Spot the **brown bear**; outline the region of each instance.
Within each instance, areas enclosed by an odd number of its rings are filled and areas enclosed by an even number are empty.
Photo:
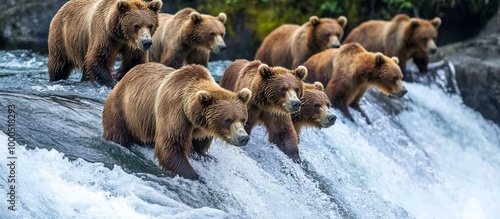
[[[188,155],[192,147],[192,141],[207,143],[206,139],[214,137],[220,138],[230,144],[238,146],[246,145],[249,140],[249,135],[245,132],[244,125],[248,117],[246,105],[251,97],[251,91],[247,89],[242,89],[236,93],[221,88],[215,81],[206,68],[200,65],[189,65],[177,70],[153,61],[133,67],[111,92],[103,108],[103,137],[126,147],[134,143],[148,144],[153,142],[155,156],[162,167],[188,179],[199,179],[198,175],[188,161]],[[207,151],[210,142],[202,148],[196,151]]]
[[[434,54],[437,50],[436,43],[436,39],[438,35],[438,29],[441,23],[441,19],[437,16],[431,20],[426,20],[418,18],[411,18],[405,14],[396,15],[391,21],[372,20],[364,22],[352,30],[346,38],[344,43],[357,42],[361,44],[366,50],[373,52],[381,52],[388,56],[395,56],[399,58],[399,65],[404,74],[406,67],[407,61],[413,58],[419,69],[422,73],[427,71],[428,57],[428,53]],[[411,80],[406,74],[405,79]]]
[[[226,15],[225,13],[221,13],[216,17],[199,13],[195,10],[191,8],[186,8],[179,11],[174,15],[164,14],[160,16],[160,24],[157,34],[153,35],[153,42],[155,46],[151,49],[149,56],[151,61],[159,62],[165,65],[176,69],[188,64],[198,64],[206,66],[207,68],[210,52],[221,53],[227,48],[224,42]]]
[[[122,63],[115,76],[119,81],[127,71],[136,65],[147,62],[148,58],[147,50],[151,49],[152,43],[151,35],[153,35],[158,25],[158,14],[162,6],[162,0],[154,0],[150,2],[145,2],[141,0],[98,0],[94,1],[84,0],[71,0],[64,4],[54,17],[50,25],[48,41],[49,56],[48,61],[48,69],[50,81],[64,80],[68,78],[74,68],[78,67],[82,69],[82,81],[96,81],[104,85],[113,86],[114,82],[111,72],[118,54],[121,54]]]
[[[346,17],[341,16],[337,19],[325,18],[319,18],[316,16],[311,16],[309,20],[301,26],[292,24],[286,24],[279,27],[272,31],[263,41],[256,53],[255,59],[272,66],[280,66],[286,68],[295,68],[303,63],[312,55],[331,47],[339,47],[347,21]]]
[[[235,91],[244,88],[249,88],[252,92],[252,97],[248,104],[248,120],[245,126],[245,130],[250,134],[253,127],[262,122],[266,128],[269,135],[269,141],[277,145],[282,151],[296,162],[300,162],[300,158],[298,148],[298,137],[293,126],[290,113],[295,113],[299,111],[301,107],[301,103],[303,80],[307,73],[306,67],[300,66],[294,70],[278,67],[271,67],[258,61],[251,61],[240,59],[234,61],[224,72],[221,79],[220,84],[224,88]]]
[[[330,101],[327,95],[325,94],[323,85],[319,82],[314,82],[313,84],[307,83],[303,83],[303,94],[301,98],[300,98],[302,106],[300,111],[295,113],[291,114],[293,124],[298,136],[300,137],[300,133],[302,128],[306,127],[327,128],[331,126],[335,123],[337,117],[330,109]]]
[[[340,109],[351,121],[355,121],[349,111],[349,106],[360,112],[368,124],[372,124],[364,111],[361,108],[359,103],[364,94],[369,88],[373,86],[377,88],[382,92],[391,97],[401,97],[408,92],[402,83],[403,75],[399,66],[397,57],[390,58],[380,53],[374,53],[366,51],[359,43],[348,43],[337,49],[330,49],[314,55],[307,61],[303,64],[310,70],[309,74],[315,74],[317,78],[326,76],[328,81],[325,87],[325,92],[329,98],[333,107]],[[311,82],[310,78],[306,78],[306,82]]]

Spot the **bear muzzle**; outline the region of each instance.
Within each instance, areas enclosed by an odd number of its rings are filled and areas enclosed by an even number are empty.
[[[286,100],[285,107],[288,112],[293,113],[300,111],[302,103],[301,103],[299,98],[297,97],[297,93],[294,91],[288,91],[286,96],[287,102]]]
[[[216,42],[215,46],[212,47],[212,52],[216,53],[214,54],[224,53],[226,49],[226,45],[224,41],[221,36],[217,36],[215,40]]]
[[[136,41],[137,47],[138,48],[143,51],[146,51],[150,49],[153,43],[149,29],[145,28],[143,28],[139,30],[139,32],[138,37]]]
[[[321,127],[323,128],[327,128],[335,124],[337,117],[330,109],[326,108],[325,108],[320,109],[323,111],[322,114],[320,122]]]
[[[403,87],[399,89],[393,93],[394,97],[400,98],[404,96],[408,91],[405,87]]]
[[[246,131],[245,130],[243,124],[239,122],[232,124],[230,130],[231,130],[231,134],[229,137],[229,143],[235,146],[245,146],[249,142],[250,138]]]
[[[330,41],[329,48],[340,48],[341,44],[339,40],[336,36],[332,36],[334,37],[331,37]]]
[[[435,40],[429,40],[427,44],[428,49],[430,54],[435,54],[437,51],[437,47],[434,41]]]

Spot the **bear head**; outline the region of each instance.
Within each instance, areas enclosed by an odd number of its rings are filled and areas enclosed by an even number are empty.
[[[327,128],[333,125],[337,118],[335,114],[330,110],[330,101],[327,95],[325,94],[323,85],[319,82],[315,82],[312,84],[304,83],[303,88],[303,94],[300,99],[302,104],[302,108],[299,112],[292,114],[292,119],[295,121],[302,121],[307,123],[318,128]]]
[[[109,21],[110,27],[115,39],[117,39],[122,42],[126,42],[130,48],[146,51],[150,49],[152,45],[152,41],[151,37],[158,27],[158,14],[161,10],[162,4],[162,0],[154,0],[147,2],[140,0],[118,0],[116,6],[116,11],[111,16]]]
[[[325,18],[319,18],[316,16],[311,16],[308,23],[305,24],[309,26],[311,32],[314,36],[316,46],[317,46],[323,50],[329,48],[339,48],[341,44],[340,43],[344,33],[344,29],[347,23],[347,18],[343,16],[338,17],[337,19]]]
[[[400,60],[396,57],[389,58],[381,53],[377,52],[376,54],[371,54],[373,67],[372,72],[368,78],[369,83],[377,88],[382,92],[391,97],[402,97],[407,93],[407,89],[405,87],[402,82],[403,76],[401,69],[398,64]]]
[[[433,54],[437,51],[436,41],[438,34],[438,29],[441,24],[441,20],[439,17],[435,17],[435,18],[431,20],[427,20],[416,18],[411,18],[406,25],[405,30],[405,42],[406,46],[414,48],[418,51],[415,51],[426,54],[428,53]]]
[[[302,95],[303,80],[307,74],[307,69],[303,66],[299,66],[295,69],[291,70],[281,67],[270,67],[265,64],[260,64],[257,70],[262,80],[261,81],[260,89],[254,94],[260,106],[272,112],[279,113],[287,112],[294,113],[299,111],[301,107],[300,99]]]
[[[192,11],[189,16],[192,23],[190,34],[186,37],[192,44],[213,52],[217,54],[225,52],[226,45],[223,39],[225,35],[226,31],[224,24],[226,21],[227,17],[225,13],[221,13],[216,17],[208,15],[201,14],[195,11]]]
[[[244,126],[248,118],[247,108],[247,104],[252,95],[250,90],[246,87],[235,93],[219,87],[216,89],[212,89],[198,90],[195,95],[196,97],[196,106],[191,107],[191,114],[193,117],[193,123],[207,132],[207,135],[219,137],[228,143],[237,146],[243,146],[247,144],[249,140],[249,136],[245,130]]]

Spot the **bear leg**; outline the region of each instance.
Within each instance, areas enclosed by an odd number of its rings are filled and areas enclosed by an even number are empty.
[[[103,139],[110,140],[123,146],[129,148],[132,144],[136,142],[135,138],[132,135],[128,130],[125,120],[123,116],[123,112],[120,110],[121,108],[116,106],[115,102],[113,101],[111,106],[104,109],[103,114]]]
[[[331,102],[333,107],[338,109],[342,111],[342,112],[347,118],[353,122],[354,122],[354,119],[351,114],[349,110],[349,106],[346,104],[344,100],[336,100]]]
[[[290,114],[282,115],[273,115],[269,113],[264,113],[263,120],[269,135],[269,141],[277,145],[280,150],[284,152],[288,156],[296,163],[300,163],[301,159],[299,155],[298,144],[298,137],[293,125]]]
[[[421,52],[416,54],[415,54],[413,58],[413,62],[415,63],[418,68],[421,74],[422,73],[426,73],[428,70],[428,66],[429,58],[425,52]]]
[[[199,179],[199,176],[191,165],[188,159],[188,155],[191,148],[191,135],[183,135],[182,133],[179,135],[173,134],[170,136],[178,136],[174,139],[168,139],[160,134],[156,135],[157,138],[155,143],[154,154],[158,161],[160,165],[166,170],[168,170],[185,178],[195,180]]]
[[[111,70],[114,63],[116,57],[115,53],[109,49],[103,48],[98,48],[94,50],[90,49],[85,58],[84,63],[82,75],[82,81],[89,80],[94,80],[101,84],[112,87],[114,86],[114,82],[113,78],[111,74]],[[105,43],[102,43],[102,47],[109,46]],[[89,48],[93,48],[92,46]]]
[[[214,157],[208,154],[208,151],[210,147],[211,143],[213,139],[212,137],[205,137],[207,138],[199,139],[193,139],[192,141],[192,145],[193,149],[192,152],[193,157],[191,158],[194,158],[198,160],[211,161],[216,161],[218,160]]]
[[[372,124],[370,120],[364,111],[360,106],[359,101],[355,101],[350,104],[350,105],[353,109],[357,110],[365,119],[367,123],[368,124]]]
[[[411,73],[408,70],[407,72],[406,65],[407,59],[403,58],[400,58],[399,61],[398,65],[400,66],[401,71],[403,74],[403,80],[408,81],[406,82],[411,82],[413,81]]]
[[[122,56],[122,60],[121,65],[115,74],[114,77],[116,81],[120,81],[130,69],[137,65],[145,63],[148,61],[148,57],[146,52],[138,50],[134,50],[127,47],[126,47],[120,51]]]
[[[68,79],[68,78],[72,71],[74,67],[73,63],[66,57],[65,56],[61,54],[56,52],[52,52],[49,56],[48,63],[49,81],[53,81],[64,80]]]

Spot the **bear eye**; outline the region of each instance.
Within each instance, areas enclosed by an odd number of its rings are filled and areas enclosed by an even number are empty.
[[[327,107],[330,108],[331,106],[331,104],[329,103],[327,103]]]
[[[294,89],[297,94],[299,93],[300,89],[298,88],[296,88]]]
[[[394,76],[393,79],[394,83],[395,82],[399,79],[397,76]]]
[[[283,87],[279,90],[281,90],[281,93],[286,94],[287,90],[287,88],[285,87]]]
[[[149,25],[148,27],[150,30],[151,32],[153,29],[154,25]]]
[[[233,122],[233,120],[229,118],[227,119],[225,119],[226,126],[227,125],[231,125]]]
[[[314,104],[315,109],[316,108],[320,108],[322,106],[319,104]]]
[[[141,27],[137,24],[136,24],[133,26],[135,31],[138,31],[140,28]]]
[[[215,36],[217,34],[215,32],[211,32],[210,34],[211,36]]]
[[[242,119],[241,122],[244,124],[246,124],[246,119]]]

